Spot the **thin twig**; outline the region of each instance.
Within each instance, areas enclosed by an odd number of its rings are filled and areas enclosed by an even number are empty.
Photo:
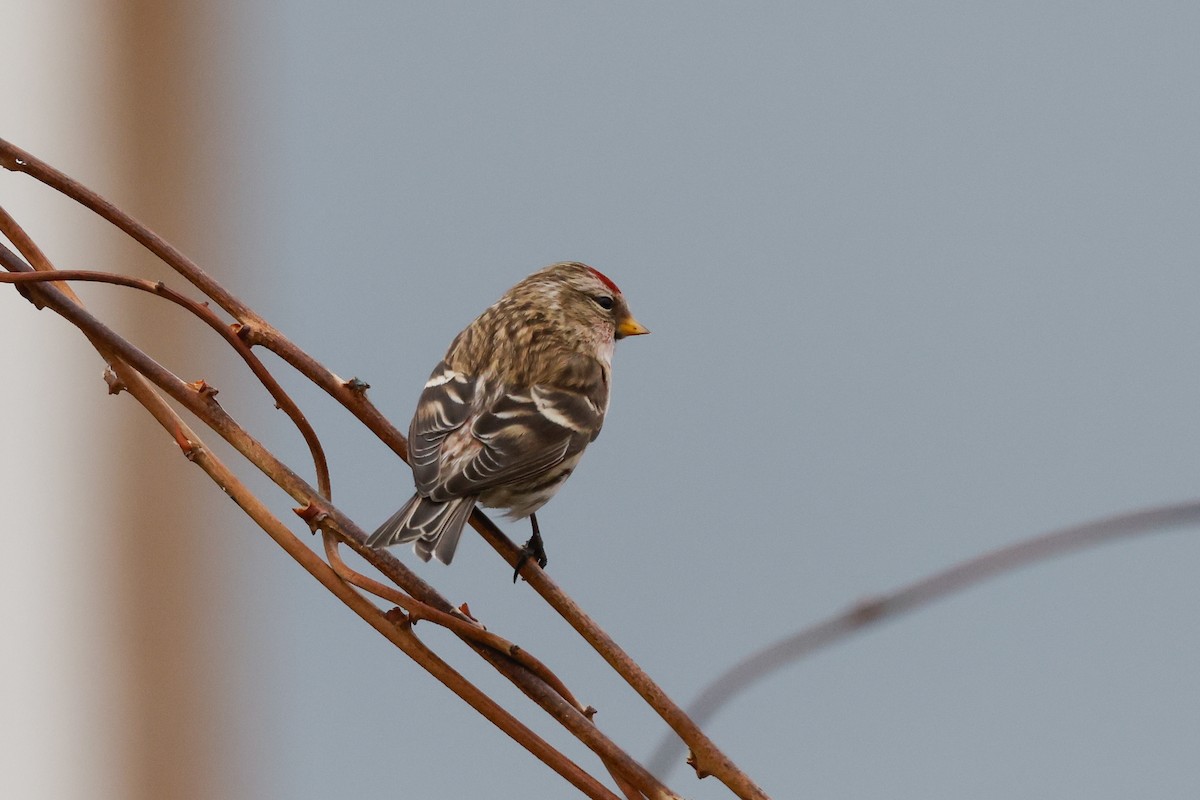
[[[477,644],[466,638],[467,643],[482,657],[507,677],[526,695],[599,756],[610,772],[620,772],[626,782],[635,786],[646,796],[652,798],[674,798],[678,796],[664,785],[644,767],[610,742],[595,726],[592,718],[595,710],[589,707],[580,713],[577,703],[568,702],[559,691],[528,672],[514,674],[511,658],[489,647]],[[378,568],[381,558],[394,558],[389,553],[368,548],[364,543],[365,534],[357,529],[352,537],[336,529],[335,518],[331,516],[326,522],[331,531],[338,534],[342,541]]]
[[[213,299],[230,314],[240,321],[260,319],[251,309],[225,289],[186,256],[148,228],[99,195],[45,162],[4,139],[0,139],[0,165],[10,170],[25,173],[74,200],[116,226],[174,268],[207,296]]]
[[[659,715],[693,754],[693,764],[699,777],[714,775],[740,798],[767,798],[766,794],[712,742],[689,715],[672,701],[631,657],[605,632],[531,559],[526,559],[520,573],[546,602],[550,604]],[[476,511],[471,518],[471,524],[508,563],[515,566],[520,558],[520,550],[484,515]]]
[[[204,470],[225,493],[297,562],[348,607],[453,692],[466,701],[483,716],[588,796],[602,800],[615,800],[615,796],[594,778],[506,711],[427,648],[412,632],[408,625],[393,623],[375,606],[345,584],[334,571],[304,544],[209,450],[190,431],[184,434],[190,446],[184,454]],[[143,390],[153,391],[148,385],[135,381],[127,384],[131,393],[144,404]]]
[[[689,707],[688,713],[699,725],[707,724],[726,703],[756,682],[789,665],[852,634],[1008,572],[1070,552],[1121,538],[1200,523],[1200,500],[1129,512],[1041,534],[966,560],[894,591],[858,602],[839,614],[801,630],[747,656],[708,684]],[[665,736],[647,763],[656,774],[666,775],[683,754],[674,737]]]
[[[0,207],[0,230],[28,262],[11,268],[27,272],[42,272],[53,271],[54,267],[41,249],[5,208]],[[81,302],[72,288],[63,282],[54,285],[70,299],[76,302]],[[31,298],[37,308],[41,308],[42,304],[39,300]]]
[[[220,335],[242,358],[282,411],[293,421],[309,448],[314,465],[319,491],[326,498],[331,497],[330,479],[326,457],[315,431],[295,402],[277,382],[261,361],[239,337],[237,330],[240,326],[231,327],[218,318],[211,308],[175,291],[161,282],[154,282],[114,273],[79,270],[53,270],[52,274],[48,273],[18,273],[0,274],[0,282],[20,284],[53,281],[84,281],[104,283],[135,289],[162,297],[187,310]],[[7,233],[4,226],[0,224],[0,231]],[[8,216],[1,207],[0,214]]]
[[[366,385],[354,380],[346,381],[335,375],[297,346],[176,248],[146,226],[92,190],[14,144],[0,137],[0,167],[24,173],[65,195],[102,217],[146,248],[239,321],[244,328],[238,332],[248,344],[265,346],[348,408],[370,429],[402,457],[407,459],[407,448],[403,436],[365,397]]]
[[[462,638],[511,657],[558,692],[561,697],[587,717],[593,711],[581,704],[558,677],[546,665],[519,646],[487,630],[478,622],[460,613],[446,613],[353,570],[343,560],[337,550],[338,541],[332,534],[323,534],[327,561],[344,581],[396,605],[407,613],[412,624],[424,619],[452,631]]]

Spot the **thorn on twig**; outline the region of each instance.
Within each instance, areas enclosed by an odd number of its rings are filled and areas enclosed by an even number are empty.
[[[387,611],[384,615],[387,620],[398,626],[409,627],[417,621],[398,607],[394,607]]]
[[[459,618],[470,623],[481,630],[486,631],[487,627],[471,614],[469,607],[465,602],[457,608],[453,609],[453,614]]]
[[[710,773],[705,770],[700,766],[696,757],[693,751],[689,749],[686,763],[694,769],[698,779],[703,779],[710,776]]]
[[[232,323],[229,326],[238,337],[250,347],[254,347],[254,345],[264,343],[258,329],[251,323]]]
[[[190,387],[203,397],[210,399],[219,393],[219,390],[206,383],[203,379],[188,383]]]
[[[40,295],[36,295],[29,290],[29,287],[18,284],[15,287],[18,293],[26,300],[33,304],[36,310],[40,310],[45,307],[45,305],[40,298]]]
[[[594,716],[599,712],[594,706],[588,705],[583,710],[583,714],[589,721],[593,720]]]
[[[364,394],[370,387],[370,385],[358,378],[354,377],[348,381],[345,381],[343,385],[352,392],[359,394]]]
[[[115,395],[123,391],[127,390],[127,387],[111,367],[106,367],[104,371],[103,377],[108,387],[108,394]]]
[[[328,519],[328,514],[313,502],[309,501],[306,506],[292,509],[310,528],[313,533],[318,532],[321,528],[322,523]]]
[[[177,426],[173,429],[172,434],[174,440],[179,447],[186,458],[190,461],[195,461],[200,449],[198,444],[188,439],[181,428]]]

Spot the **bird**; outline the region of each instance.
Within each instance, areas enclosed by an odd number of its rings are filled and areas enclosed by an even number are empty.
[[[366,545],[380,549],[412,541],[415,554],[427,563],[431,557],[450,565],[465,524],[476,505],[506,510],[509,519],[529,517],[532,529],[514,573],[514,582],[529,557],[545,568],[547,560],[535,513],[562,487],[587,447],[599,434],[609,406],[612,356],[617,339],[650,333],[633,317],[618,285],[595,268],[579,262],[560,262],[543,268],[517,283],[454,338],[447,352],[426,381],[409,428],[409,453],[416,489],[412,497],[367,539]]]

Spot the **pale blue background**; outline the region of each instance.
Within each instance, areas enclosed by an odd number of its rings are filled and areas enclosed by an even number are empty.
[[[1200,8],[1192,3],[505,4],[275,3],[241,5],[215,30],[213,61],[242,105],[214,120],[239,147],[217,187],[239,200],[236,232],[247,263],[229,284],[340,374],[368,380],[373,400],[405,427],[421,384],[455,332],[519,278],[553,260],[582,259],[613,276],[652,335],[619,345],[611,417],[571,483],[540,516],[555,577],[682,703],[737,657],[867,595],[1049,527],[1196,495],[1200,437],[1200,156]],[[710,725],[710,734],[776,798],[1176,798],[1200,794],[1200,534],[1189,531],[1124,542],[1010,576],[839,646],[754,688]],[[571,789],[408,662],[258,537],[246,557],[266,578],[245,607],[243,713],[225,723],[246,741],[247,797],[565,797]],[[637,756],[647,756],[663,730],[601,662],[472,534],[452,568],[417,565],[422,575],[549,663],[599,714],[597,722]],[[331,451],[336,501],[370,528],[410,493],[407,470],[331,405],[306,394]],[[488,689],[521,708],[515,692],[466,651],[424,625],[423,632]],[[727,797],[721,786],[676,770],[669,783],[691,798]],[[277,438],[300,464],[304,456],[276,414]],[[554,726],[526,714],[558,743]]]

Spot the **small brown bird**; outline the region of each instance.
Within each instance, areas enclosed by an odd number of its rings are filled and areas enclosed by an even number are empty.
[[[419,558],[451,563],[463,527],[476,503],[506,510],[511,520],[530,516],[533,534],[524,551],[545,567],[546,559],[535,515],[572,473],[586,446],[598,436],[609,404],[611,363],[616,339],[650,332],[633,318],[620,290],[609,278],[583,263],[565,262],[548,266],[516,284],[456,337],[426,383],[409,429],[410,460],[416,484],[416,494],[368,538],[367,545],[380,548],[411,541]]]

